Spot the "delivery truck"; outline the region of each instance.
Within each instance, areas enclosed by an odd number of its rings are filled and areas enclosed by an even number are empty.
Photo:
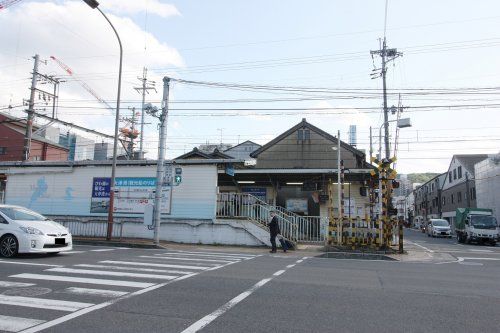
[[[492,210],[483,208],[456,208],[455,229],[456,236],[459,243],[469,243],[473,242],[480,243],[488,243],[494,246],[499,239],[499,228],[497,220],[492,214]]]

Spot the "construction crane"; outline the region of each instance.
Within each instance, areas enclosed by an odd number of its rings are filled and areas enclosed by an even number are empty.
[[[107,108],[113,112],[115,111],[115,108],[114,108],[108,104],[105,100],[100,97],[95,90],[91,88],[88,84],[76,76],[71,68],[60,60],[58,59],[54,56],[50,56],[50,60],[51,59],[55,62],[67,73],[71,76],[88,92],[101,103],[105,105]]]
[[[97,94],[97,92],[93,89],[85,82],[77,76],[71,68],[59,59],[54,56],[50,56],[50,59],[57,63],[67,74],[71,76],[89,93],[98,101],[104,105],[114,114],[115,110],[113,107]],[[128,157],[132,156],[133,152],[128,150],[126,146],[123,141],[127,139],[131,139],[127,131],[126,124],[125,127],[120,130],[121,135],[124,137],[124,140],[120,140],[121,143],[126,152]]]
[[[5,1],[0,1],[0,10],[6,9],[7,8],[15,4],[16,3],[22,1],[20,0],[7,0]]]

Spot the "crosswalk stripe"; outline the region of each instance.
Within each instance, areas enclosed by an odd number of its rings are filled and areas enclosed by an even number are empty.
[[[237,260],[248,259],[248,257],[228,256],[219,255],[207,254],[193,254],[189,253],[173,252],[165,252],[167,253],[159,254],[155,254],[158,255],[166,255],[185,256],[191,256],[204,257],[218,259],[226,259]]]
[[[75,269],[69,268],[51,268],[44,271],[63,273],[85,274],[88,275],[100,275],[120,277],[130,277],[150,279],[155,279],[170,280],[175,278],[179,276],[168,275],[150,274],[146,274],[123,272],[106,271],[98,270]]]
[[[5,295],[0,295],[0,304],[28,307],[62,311],[72,312],[94,305],[93,303],[72,302],[59,300],[38,298],[32,297],[11,296]]]
[[[122,261],[104,260],[106,261],[101,261],[98,263],[113,264],[127,265],[138,266],[154,267],[175,268],[184,269],[197,270],[205,270],[210,268],[212,267],[200,266],[179,265],[173,264],[166,264],[152,263],[140,262]]]
[[[150,258],[168,260],[173,260],[192,261],[212,262],[221,262],[226,263],[235,262],[233,261],[218,259],[208,259],[188,258],[168,257],[166,256],[139,256],[142,258]]]
[[[36,284],[30,283],[26,283],[7,281],[0,281],[0,287],[4,288],[19,287],[26,287],[33,286]]]
[[[85,288],[72,287],[64,289],[64,292],[67,293],[79,295],[101,296],[104,297],[117,297],[122,296],[128,294],[128,292],[120,291],[109,290],[95,289]]]
[[[13,275],[9,277],[15,278],[19,278],[40,280],[53,281],[70,282],[92,284],[105,285],[118,286],[138,288],[146,288],[155,285],[154,283],[136,282],[131,281],[113,280],[101,279],[89,278],[85,278],[66,276],[38,274],[23,273],[21,274]]]
[[[64,252],[61,252],[61,254],[76,254],[85,253],[88,251],[68,251]]]
[[[28,318],[16,317],[0,315],[0,331],[14,332],[18,332],[25,329],[41,324],[45,322],[45,320],[32,319]]]
[[[248,254],[239,253],[241,254],[232,253],[214,252],[205,252],[187,251],[179,250],[178,253],[201,254],[213,255],[230,256],[245,257],[249,258],[253,258],[257,256],[258,255]]]
[[[143,272],[154,272],[161,273],[182,274],[190,274],[194,273],[190,271],[166,270],[162,269],[142,268],[129,267],[121,266],[96,265],[87,264],[78,264],[73,266],[77,267],[96,268],[104,268],[114,270],[125,270]]]
[[[98,252],[102,252],[113,251],[116,249],[93,249],[95,250],[91,250],[89,251]]]

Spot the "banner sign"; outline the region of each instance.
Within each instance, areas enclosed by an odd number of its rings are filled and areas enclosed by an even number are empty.
[[[115,189],[114,212],[119,213],[143,214],[147,204],[154,204],[154,199],[156,187],[156,178],[152,177],[117,177],[115,180]],[[109,208],[110,178],[93,178],[93,184],[90,213],[107,213]],[[171,202],[171,187],[163,187],[161,198],[161,209],[163,214],[170,214]]]

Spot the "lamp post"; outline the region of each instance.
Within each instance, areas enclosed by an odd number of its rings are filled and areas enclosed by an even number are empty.
[[[116,106],[115,125],[113,145],[113,154],[111,175],[110,186],[110,193],[108,215],[108,222],[107,229],[106,240],[111,240],[113,228],[114,202],[115,183],[116,173],[117,156],[118,134],[119,129],[120,109],[121,80],[122,74],[122,70],[123,50],[121,41],[116,29],[106,15],[100,10],[98,1],[94,0],[82,0],[93,9],[97,9],[103,16],[110,25],[114,32],[117,38],[119,44],[120,54],[117,98]]]

